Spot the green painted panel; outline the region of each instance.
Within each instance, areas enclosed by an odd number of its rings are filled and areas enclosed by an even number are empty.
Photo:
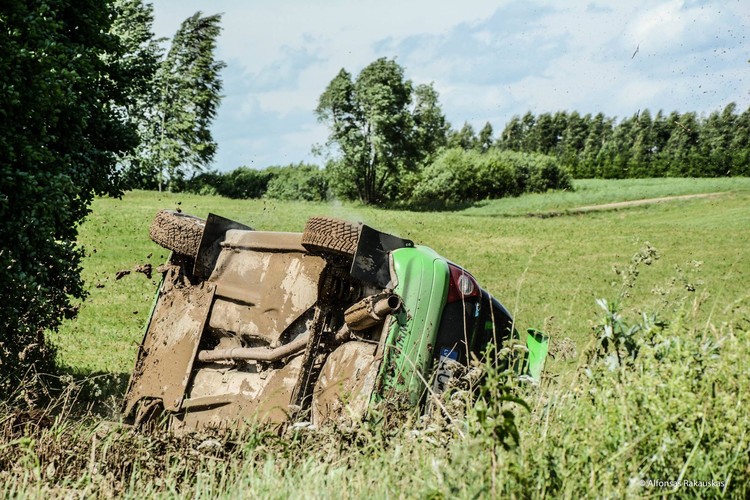
[[[381,367],[381,397],[397,392],[406,392],[411,403],[417,404],[425,390],[425,383],[431,369],[433,349],[447,295],[449,280],[449,268],[446,260],[429,247],[417,246],[413,248],[402,248],[392,252],[395,273],[398,281],[395,291],[403,300],[404,308],[396,317],[397,321],[392,325],[385,346],[385,361]]]

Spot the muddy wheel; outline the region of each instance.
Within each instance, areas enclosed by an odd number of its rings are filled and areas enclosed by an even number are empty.
[[[360,225],[339,219],[323,217],[311,217],[307,222],[302,238],[302,244],[310,253],[326,256],[332,256],[351,260],[356,252],[359,237]]]
[[[150,227],[150,236],[153,241],[163,247],[179,254],[195,257],[198,251],[206,221],[197,217],[170,210],[161,210],[155,217]]]

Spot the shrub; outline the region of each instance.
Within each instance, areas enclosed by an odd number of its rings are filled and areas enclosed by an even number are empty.
[[[175,192],[186,192],[198,194],[213,195],[217,195],[219,190],[218,187],[221,182],[222,175],[214,170],[209,172],[204,172],[189,179],[179,182],[173,181],[170,186]]]
[[[272,173],[272,177],[267,186],[265,197],[274,199],[285,200],[316,201],[322,201],[326,199],[328,188],[328,183],[324,172],[315,165],[301,164],[281,167],[271,167],[267,170]]]
[[[228,197],[240,199],[259,198],[265,194],[269,183],[273,177],[273,174],[267,170],[258,170],[245,167],[240,167],[230,172],[222,175],[220,181],[217,186],[217,194]]]
[[[76,245],[78,226],[87,214],[94,195],[119,195],[117,155],[132,150],[136,143],[135,131],[114,107],[126,105],[126,90],[135,77],[111,57],[119,48],[115,39],[106,35],[111,13],[106,2],[27,2],[8,0],[0,8],[0,112],[3,124],[0,131],[0,287],[0,397],[6,395],[27,372],[53,369],[53,353],[44,336],[44,330],[57,328],[63,319],[75,316],[78,307],[73,302],[86,296],[80,274],[83,250]]]
[[[510,196],[517,196],[525,192],[524,184],[519,181],[519,175],[523,168],[527,168],[526,160],[532,155],[514,154],[492,150],[478,156],[477,185],[477,191],[480,195],[475,199],[499,198]]]
[[[467,152],[459,148],[454,148],[448,150],[437,158],[434,162],[423,170],[421,178],[417,183],[411,196],[412,201],[420,203],[441,202],[447,204],[456,204],[466,200],[466,196],[474,189],[477,178],[472,160],[476,160],[477,154],[472,151]]]
[[[227,173],[220,173],[215,171],[202,173],[188,180],[178,183],[172,183],[171,187],[177,192],[182,191],[198,194],[217,195],[235,199],[261,198],[265,193],[269,183],[274,174],[268,170],[258,170],[245,167],[240,167]]]
[[[324,172],[314,165],[300,164],[280,167],[274,166],[261,170],[241,167],[226,173],[220,173],[215,171],[202,173],[189,180],[183,181],[178,184],[173,183],[172,188],[176,191],[184,191],[199,194],[218,195],[236,199],[255,199],[263,197],[285,200],[320,201],[327,199],[328,183]]]
[[[554,158],[545,155],[493,150],[482,153],[473,150],[467,151],[460,148],[453,148],[446,151],[422,171],[421,175],[415,186],[409,201],[415,204],[442,205],[454,205],[487,199],[517,196],[526,192],[544,192],[550,189],[572,189],[571,176],[555,162]]]

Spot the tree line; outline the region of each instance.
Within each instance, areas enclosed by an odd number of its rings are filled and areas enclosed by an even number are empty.
[[[339,196],[372,204],[381,204],[401,200],[416,204],[430,201],[445,204],[454,199],[468,201],[514,195],[530,191],[571,188],[570,178],[704,177],[750,175],[750,108],[739,114],[734,103],[703,117],[694,112],[665,114],[661,109],[654,117],[647,108],[619,121],[602,113],[581,115],[575,111],[514,116],[497,137],[488,121],[477,134],[469,123],[455,131],[446,120],[439,105],[437,93],[431,85],[413,86],[396,61],[383,58],[365,67],[355,79],[343,68],[321,95],[316,115],[329,129],[327,169],[334,192]]]
[[[317,152],[325,158],[325,169],[319,170],[310,165],[278,167],[252,173],[246,167],[224,174],[214,172],[203,174],[175,187],[195,192],[213,192],[234,197],[243,193],[251,197],[317,200],[330,196],[374,205],[416,208],[445,208],[481,199],[517,195],[522,193],[571,188],[570,177],[554,158],[531,152],[484,150],[479,154],[456,139],[439,103],[439,95],[431,84],[414,85],[405,75],[404,69],[393,59],[380,58],[366,66],[356,77],[344,69],[340,70],[320,96],[315,113],[319,120],[328,126],[330,133],[326,144],[318,147]],[[291,183],[286,190],[271,189],[285,182]],[[264,191],[262,179],[271,179]],[[317,188],[311,193],[310,184]]]
[[[308,190],[285,190],[286,199],[324,199],[329,196],[379,205],[433,208],[550,189],[571,189],[571,178],[705,177],[750,175],[750,108],[739,114],[734,102],[705,116],[692,112],[685,113],[642,110],[620,121],[600,113],[595,115],[564,111],[514,116],[496,137],[489,121],[477,133],[468,122],[459,129],[453,129],[440,108],[438,93],[431,84],[413,85],[397,61],[381,58],[368,65],[356,77],[342,68],[319,97],[315,114],[329,129],[328,141],[316,150],[325,157],[325,169],[319,170],[310,165],[296,172],[293,165],[286,166],[284,175],[274,177],[277,184],[293,174],[297,186],[306,175],[317,188],[316,197],[311,197]],[[259,179],[276,176],[271,170],[252,174],[244,166],[238,174],[201,174],[195,182],[186,184],[186,189],[205,193],[207,182],[217,194],[251,193],[251,197],[277,197],[276,190],[257,189]],[[246,188],[227,188],[228,183],[252,183]]]
[[[453,139],[476,148],[484,148],[489,144],[503,150],[540,153],[553,156],[577,178],[702,177],[737,176],[750,175],[750,108],[739,114],[735,103],[730,103],[721,110],[702,116],[694,112],[679,113],[675,111],[667,114],[660,110],[654,116],[647,108],[619,121],[602,113],[581,115],[575,112],[544,113],[537,115],[528,112],[521,117],[515,116],[506,125],[498,137],[492,140],[492,130],[489,122],[476,137],[468,124]]]

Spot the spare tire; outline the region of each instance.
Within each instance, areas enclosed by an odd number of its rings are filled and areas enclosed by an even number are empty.
[[[197,255],[206,221],[200,218],[172,210],[161,210],[155,217],[150,227],[149,233],[152,240],[159,245],[176,253],[188,256],[193,258]]]
[[[338,219],[325,217],[311,217],[307,222],[302,237],[302,245],[310,252],[324,257],[329,256],[341,257],[351,260],[356,252],[360,230],[360,224]]]

